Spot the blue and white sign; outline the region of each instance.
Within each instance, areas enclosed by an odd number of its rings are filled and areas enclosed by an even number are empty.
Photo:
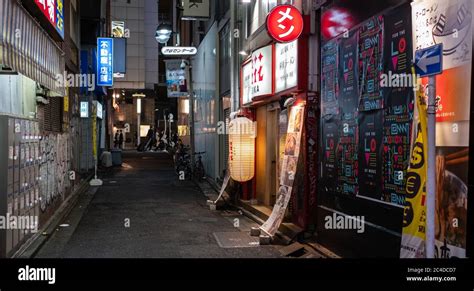
[[[415,73],[421,77],[436,75],[441,73],[443,69],[442,62],[443,57],[442,53],[443,51],[442,44],[436,44],[436,45],[423,49],[417,50],[415,53]]]
[[[89,102],[85,101],[87,102],[80,102],[80,117],[83,118],[88,118],[89,116]]]
[[[113,86],[113,38],[98,38],[97,41],[97,86]]]

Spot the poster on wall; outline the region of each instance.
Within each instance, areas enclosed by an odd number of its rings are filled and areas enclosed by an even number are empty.
[[[315,177],[319,176],[318,165],[318,155],[320,147],[320,143],[318,142],[319,132],[319,119],[318,121],[320,111],[319,102],[320,100],[316,94],[312,93],[313,94],[308,94],[307,101],[307,111],[305,120],[306,124],[305,131],[306,129],[307,143],[306,147],[307,153],[307,168],[308,173],[307,177],[309,198],[309,209],[315,209],[317,193],[318,189],[317,179],[308,177]]]
[[[411,27],[410,5],[407,3],[398,8],[387,13],[384,18],[385,28],[384,53],[384,75],[381,76],[380,81],[384,91],[383,95],[385,98],[383,107],[387,108],[386,115],[406,115],[407,107],[411,104],[411,112],[413,112],[413,91],[411,71],[412,57],[413,57]]]
[[[384,134],[383,143],[383,181],[382,200],[393,205],[401,207],[405,206],[406,188],[406,178],[410,155],[410,141],[414,107],[414,97],[411,71],[412,45],[410,4],[407,3],[385,14],[384,21],[385,25],[384,56],[384,64],[385,72],[381,80],[384,92],[384,117],[383,130]]]
[[[172,98],[187,97],[188,93],[186,77],[186,70],[181,68],[181,60],[175,59],[177,60],[165,60],[166,68],[166,78],[167,86],[168,98]]]
[[[383,93],[380,84],[380,76],[383,71],[383,44],[384,34],[383,30],[384,26],[384,19],[382,15],[379,15],[371,18],[362,24],[362,25],[359,29],[359,87],[360,94],[359,107],[359,111],[366,111],[379,109],[383,108]]]
[[[381,192],[382,194],[382,151],[383,129],[383,110],[376,110],[372,111],[359,113],[358,124],[359,122],[359,151],[358,156],[359,164],[359,190],[358,197],[367,198],[382,202]]]
[[[339,106],[337,102],[337,90],[338,56],[338,44],[337,40],[332,40],[323,45],[321,54],[322,62],[321,86],[322,106],[322,114],[323,116],[338,114],[339,110]]]
[[[339,136],[337,160],[338,160],[338,192],[348,195],[354,196],[358,194],[358,149],[359,151],[358,142],[358,128],[356,120],[341,120],[342,124],[339,129]]]
[[[425,48],[441,43],[443,44],[443,69],[445,70],[467,64],[471,64],[472,54],[472,0],[425,0],[425,1],[412,3],[412,13],[414,44],[414,50]]]
[[[467,185],[468,177],[468,162],[469,158],[468,154],[469,148],[465,147],[437,147],[436,166],[437,180],[436,203],[435,248],[435,256],[439,258],[448,258],[457,257],[462,258],[466,257],[466,236],[467,214],[467,205],[468,189]]]
[[[472,14],[473,2],[469,0],[428,0],[421,2],[412,3],[413,41],[414,50],[425,48],[437,44],[443,44],[443,72],[436,76],[436,170],[437,178],[435,240],[435,256],[441,258],[466,257],[466,227],[469,144],[470,103],[471,91],[472,57],[472,29],[473,25]],[[423,88],[427,87],[428,78],[422,78]]]
[[[340,87],[339,96],[342,118],[344,120],[354,119],[356,117],[357,111],[359,89],[358,84],[359,80],[358,71],[358,34],[352,30],[347,38],[343,37],[340,41],[340,57],[339,76],[338,76]]]
[[[322,182],[325,186],[323,188],[330,192],[336,192],[337,188],[338,171],[337,170],[337,144],[338,140],[339,124],[335,118],[329,119],[322,119],[322,146],[323,150],[321,159],[322,159]]]
[[[277,231],[283,219],[289,203],[295,185],[294,184],[298,175],[297,170],[298,162],[301,149],[301,140],[303,127],[304,113],[304,106],[297,106],[291,107],[289,116],[287,133],[285,145],[284,154],[280,176],[280,186],[277,193],[276,201],[271,214],[267,221],[259,228],[269,236],[273,237]]]
[[[382,200],[400,207],[404,206],[406,193],[406,178],[410,155],[410,146],[411,126],[412,120],[408,114],[401,114],[399,115],[393,115],[385,116],[383,127],[383,183]]]

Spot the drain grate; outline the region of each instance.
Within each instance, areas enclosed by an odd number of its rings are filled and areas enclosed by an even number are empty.
[[[259,238],[250,236],[247,232],[215,232],[213,234],[218,244],[222,248],[234,248],[255,247],[259,247]]]

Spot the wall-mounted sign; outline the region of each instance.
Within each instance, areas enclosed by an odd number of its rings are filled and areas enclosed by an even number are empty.
[[[273,94],[273,45],[268,45],[270,46],[263,47],[257,50],[252,53],[252,92],[252,98],[265,95],[269,95]]]
[[[430,76],[442,73],[442,55],[443,53],[442,44],[436,44],[436,45],[423,49],[419,49],[415,51],[415,72],[421,77]]]
[[[204,19],[209,18],[210,10],[209,0],[183,0],[182,2],[183,10],[183,14],[182,19],[185,20],[191,20]]]
[[[321,30],[322,34],[325,39],[331,39],[335,37],[340,34],[347,32],[355,25],[356,21],[354,17],[349,10],[341,7],[335,7],[327,10],[322,14],[321,19]]]
[[[112,29],[112,37],[117,38],[121,38],[125,37],[125,22],[123,21],[112,21],[111,27]]]
[[[88,118],[89,116],[89,102],[85,101],[87,102],[80,102],[80,117],[83,118]]]
[[[42,13],[51,24],[56,30],[58,32],[62,39],[64,39],[64,13],[63,0],[34,0],[35,3]]]
[[[197,53],[197,48],[195,47],[180,47],[168,46],[164,46],[161,51],[163,55],[168,56],[189,56],[196,55]]]
[[[252,67],[252,63],[251,61],[246,63],[242,66],[242,73],[241,77],[242,83],[242,104],[246,104],[251,102],[252,100],[252,80],[253,72]]]
[[[188,97],[188,94],[186,78],[186,69],[181,68],[182,60],[178,59],[176,60],[165,60],[166,66],[166,77],[168,93],[168,97],[171,98]]]
[[[98,38],[97,41],[97,86],[113,86],[113,38]]]
[[[254,97],[269,95],[273,94],[273,45],[268,45],[270,46],[263,47],[253,52],[250,59],[242,65],[241,72],[241,91],[243,104],[250,103]]]
[[[103,119],[103,107],[101,103],[97,101],[94,101],[94,102],[96,106],[96,114],[97,118],[102,119]]]
[[[275,92],[280,92],[291,88],[297,86],[298,78],[298,41],[296,40],[289,43],[277,43],[275,46]]]
[[[278,5],[271,10],[267,17],[266,24],[268,32],[273,39],[278,42],[290,42],[298,39],[301,34],[303,30],[303,18],[299,10],[295,7],[291,5]]]
[[[443,44],[443,71],[466,64],[472,64],[472,43],[473,1],[469,0],[447,0],[443,1],[435,0],[417,1],[412,3],[412,27],[414,38],[414,51],[432,46],[436,44]]]

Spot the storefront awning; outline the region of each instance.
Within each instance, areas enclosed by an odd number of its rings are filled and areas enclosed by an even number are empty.
[[[40,84],[60,95],[64,96],[64,87],[59,87],[56,83],[56,76],[61,75],[65,68],[63,52],[39,25],[17,1],[13,0],[2,0],[0,3],[0,64],[1,64],[34,80]]]

